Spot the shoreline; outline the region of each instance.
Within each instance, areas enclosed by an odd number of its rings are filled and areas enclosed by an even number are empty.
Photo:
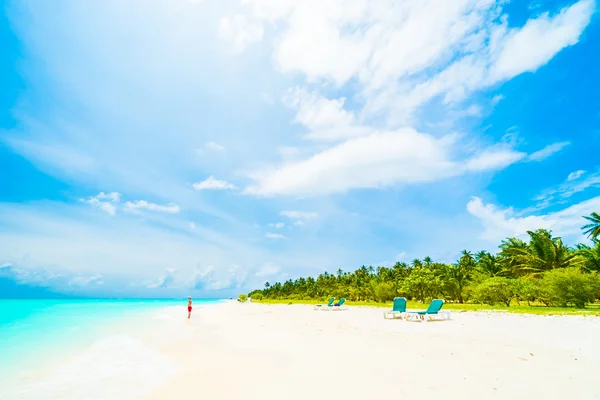
[[[181,306],[168,302],[149,307],[136,300],[131,304],[140,304],[141,308],[122,308],[121,301],[103,302],[119,309],[117,314],[102,315],[96,319],[73,322],[81,336],[74,341],[53,336],[47,337],[43,325],[38,325],[39,337],[46,346],[34,351],[27,349],[25,360],[18,360],[17,364],[6,364],[12,371],[0,379],[0,398],[21,399],[55,398],[59,399],[68,398],[137,398],[141,395],[150,392],[157,384],[164,383],[176,369],[176,364],[160,351],[160,343],[172,337],[165,327],[170,326],[174,315],[188,315],[184,302]],[[114,384],[121,391],[113,394],[103,392],[103,386]],[[197,302],[198,309],[220,302],[210,303]],[[120,371],[114,368],[115,363],[124,367]],[[25,321],[30,325],[37,325],[39,321]],[[72,331],[73,327],[65,326],[61,328]],[[135,388],[125,381],[135,382]],[[146,391],[145,386],[147,382],[152,382]],[[159,366],[154,370],[146,365]],[[17,325],[25,323],[18,320]]]

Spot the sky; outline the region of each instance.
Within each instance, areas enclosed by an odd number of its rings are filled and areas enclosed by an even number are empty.
[[[570,244],[587,241],[582,234],[583,216],[600,210],[600,68],[600,22],[595,1],[419,0],[169,0],[107,0],[103,2],[4,0],[0,24],[0,297],[57,295],[115,297],[230,297],[274,282],[341,269],[351,271],[363,265],[384,266],[427,256],[441,262],[454,262],[462,249],[495,251],[503,237],[526,237],[527,230],[547,228]]]

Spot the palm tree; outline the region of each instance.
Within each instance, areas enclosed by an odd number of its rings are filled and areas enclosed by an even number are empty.
[[[472,278],[472,273],[475,267],[475,260],[470,252],[463,250],[462,252],[462,256],[457,264],[446,266],[446,280],[450,283],[456,299],[461,303],[463,303],[463,290]]]
[[[587,220],[591,222],[582,227],[582,230],[584,230],[584,234],[594,241],[598,240],[600,236],[600,215],[596,212],[592,212],[590,216],[583,216]]]
[[[498,260],[496,256],[485,251],[479,251],[475,257],[477,261],[477,269],[487,275],[492,277],[496,276],[501,275],[502,271],[502,267]]]
[[[587,270],[594,271],[600,271],[600,241],[596,241],[593,248],[586,245],[582,244],[577,245],[577,252],[579,256],[585,260],[584,266]]]
[[[573,251],[563,243],[561,238],[554,238],[549,230],[540,229],[539,230],[527,232],[530,237],[529,243],[514,238],[510,238],[502,242],[500,255],[508,272],[515,276],[520,276],[538,273],[557,268],[572,267],[581,265],[582,261],[580,257]]]
[[[471,265],[471,266],[475,264],[475,259],[470,251],[466,250],[462,250],[461,253],[462,255],[460,259],[460,262],[466,265]]]

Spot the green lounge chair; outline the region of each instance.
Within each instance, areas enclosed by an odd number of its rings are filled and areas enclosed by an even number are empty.
[[[442,317],[445,321],[445,318],[439,313],[444,303],[444,300],[438,299],[433,299],[426,311],[421,311],[407,312],[403,315],[405,315],[405,319],[413,321],[417,320],[421,321],[434,319],[436,317]]]
[[[335,311],[342,311],[347,309],[347,308],[344,304],[346,300],[347,299],[343,298],[339,301],[339,303],[334,304],[330,309],[330,310]]]
[[[314,310],[319,310],[324,308],[322,307],[328,307],[326,308],[332,307],[335,300],[335,297],[331,297],[329,301],[326,305],[321,304],[317,304],[314,306]]]
[[[406,298],[401,297],[403,298],[396,297],[393,301],[393,308],[390,312],[389,310],[384,312],[383,314],[385,319],[388,319],[388,316],[392,316],[392,318],[396,318],[398,316],[403,317],[406,310],[407,301]]]

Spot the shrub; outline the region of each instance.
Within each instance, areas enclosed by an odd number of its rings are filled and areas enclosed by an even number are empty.
[[[249,297],[245,294],[240,294],[238,297],[238,298],[240,301],[241,302],[246,302],[248,298]]]
[[[383,302],[392,300],[396,296],[396,291],[393,284],[389,282],[380,282],[373,285],[372,289],[374,300],[378,302]]]
[[[572,304],[579,308],[584,308],[587,303],[592,302],[597,298],[600,293],[600,280],[597,273],[585,273],[577,268],[562,268],[549,271],[545,273],[542,279],[542,287],[548,294],[550,298],[550,302],[562,306],[566,306]]]
[[[250,297],[254,300],[260,301],[263,300],[263,294],[259,292],[252,294]]]
[[[510,301],[514,298],[516,293],[514,281],[510,279],[502,277],[494,277],[485,280],[473,288],[471,294],[473,301],[494,306],[496,303],[501,303],[507,306],[510,306]]]

